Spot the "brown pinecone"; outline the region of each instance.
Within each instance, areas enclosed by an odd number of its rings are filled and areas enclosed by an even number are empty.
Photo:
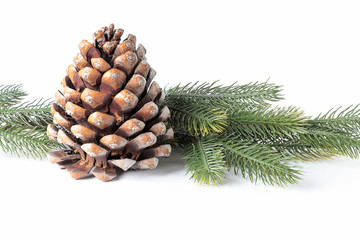
[[[70,65],[67,69],[67,75],[62,81],[63,90],[55,93],[55,101],[52,106],[53,121],[55,125],[49,124],[47,130],[48,137],[68,146],[68,150],[53,151],[48,153],[49,160],[68,170],[73,178],[77,179],[87,176],[91,172],[94,176],[103,181],[109,181],[116,176],[115,166],[125,171],[129,169],[154,169],[158,163],[158,157],[169,157],[171,150],[170,145],[160,143],[174,137],[172,128],[166,129],[164,122],[170,117],[170,110],[165,106],[159,109],[158,104],[164,99],[165,95],[163,91],[153,79],[157,73],[148,64],[145,56],[146,50],[140,43],[136,49],[136,37],[131,34],[120,43],[123,29],[115,29],[112,23],[109,27],[104,27],[93,34],[94,44],[84,40],[79,43],[80,52],[74,57],[74,65]]]

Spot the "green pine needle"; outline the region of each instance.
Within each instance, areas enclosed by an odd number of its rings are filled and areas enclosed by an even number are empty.
[[[35,127],[43,126],[47,126],[48,123],[52,122],[52,117],[50,111],[50,107],[51,101],[47,100],[38,99],[31,102],[26,102],[4,108],[0,108],[0,122],[15,124],[24,125]]]
[[[221,140],[224,158],[229,167],[234,167],[234,171],[254,182],[261,181],[266,184],[282,186],[288,184],[295,183],[300,177],[301,172],[289,162],[298,160],[305,161],[311,161],[343,155],[355,158],[360,156],[360,106],[350,107],[343,110],[336,109],[312,119],[304,115],[303,111],[295,107],[271,107],[267,102],[281,99],[278,86],[266,83],[257,84],[222,86],[214,82],[201,84],[197,83],[174,87],[167,90],[167,97],[164,103],[169,106],[172,114],[170,123],[177,133],[178,145],[184,146],[183,142],[191,141],[193,136],[199,136],[191,148],[185,145],[187,164],[194,179],[202,184],[211,182],[220,183],[223,176],[210,180],[215,177],[204,167],[207,159],[211,158],[208,154],[196,155],[197,152],[213,144],[217,147]],[[218,156],[215,161],[215,166],[221,166],[221,157]],[[220,137],[218,141],[214,140],[216,136]]]
[[[247,110],[239,109],[241,110],[231,110],[229,114],[229,121],[227,130],[230,134],[234,132],[242,136],[247,139],[273,139],[289,137],[292,138],[294,135],[306,133],[306,127],[308,118],[304,116],[303,111],[302,111],[295,107],[284,107],[282,108],[278,107],[272,108],[266,107],[267,108],[262,108]]]
[[[308,120],[306,128],[307,132],[299,134],[292,139],[282,138],[275,142],[264,142],[278,151],[296,160],[307,161],[312,161],[330,158],[343,155],[353,158],[359,157],[360,152],[359,147],[360,135],[359,131],[360,121],[360,112],[359,105],[354,106],[356,107],[350,106],[340,111],[341,108],[329,111],[325,114],[321,114],[316,118]]]
[[[46,152],[53,148],[59,148],[61,145],[49,139],[46,134],[46,126],[53,121],[50,112],[50,101],[41,99],[30,102],[21,102],[26,94],[21,88],[21,85],[10,85],[0,87],[0,146],[4,152],[20,155],[24,155],[28,157],[40,158],[44,156]]]
[[[355,132],[360,133],[360,104],[355,106],[350,106],[344,109],[340,107],[334,110],[334,109],[329,110],[326,114],[321,114],[312,120],[308,121],[312,124],[317,126],[329,128],[335,130],[345,131],[349,133],[353,133]]]
[[[187,132],[192,135],[200,135],[205,136],[214,133],[219,133],[225,130],[227,123],[227,115],[225,111],[221,109],[215,108],[210,107],[212,106],[198,104],[194,102],[186,100],[181,101],[175,100],[167,104],[171,112],[171,116],[170,123],[173,128],[177,131],[183,131]]]
[[[0,146],[5,153],[9,153],[19,155],[17,156],[24,155],[27,157],[40,158],[45,157],[45,153],[52,149],[61,147],[61,145],[56,142],[49,139],[46,134],[46,129],[43,127],[37,127],[29,128],[28,126],[12,125],[5,125],[0,127]]]
[[[316,149],[321,149],[325,151],[334,155],[342,155],[347,156],[354,159],[360,157],[360,138],[358,135],[344,131],[314,125],[308,128],[308,133],[304,134],[300,134],[300,139],[302,143],[310,146]]]
[[[200,84],[200,82],[190,83],[183,86],[179,85],[166,89],[166,96],[165,101],[166,105],[176,99],[189,99],[201,104],[207,104],[216,107],[232,107],[235,105],[264,104],[268,101],[277,101],[282,99],[281,93],[281,87],[267,82],[261,83],[256,82],[243,85],[238,85],[235,83],[229,86],[225,86],[218,84],[218,80],[212,83],[204,83]]]
[[[241,173],[244,178],[248,177],[251,182],[257,182],[260,180],[265,184],[282,186],[296,183],[300,178],[301,173],[298,166],[289,164],[289,159],[286,158],[281,154],[269,147],[265,145],[247,141],[234,136],[230,136],[228,137],[223,137],[219,138],[223,145],[227,165],[234,168],[235,174]]]
[[[325,149],[309,145],[302,142],[298,139],[290,139],[285,141],[274,143],[263,143],[265,144],[283,155],[284,157],[289,158],[295,161],[301,161],[305,162],[310,161],[316,161],[324,159],[328,159],[337,156],[337,152],[335,152],[331,149]]]
[[[206,184],[207,185],[212,184],[216,185],[221,184],[224,177],[224,171],[228,168],[226,168],[222,146],[219,143],[216,138],[212,137],[206,137],[202,138],[199,138],[193,143],[186,146],[184,150],[184,157],[186,160],[187,174],[191,173],[191,179],[193,179],[198,183],[202,185]]]
[[[17,104],[23,99],[23,97],[27,95],[21,88],[22,88],[22,85],[18,84],[14,84],[10,85],[0,85],[0,109],[6,108]]]

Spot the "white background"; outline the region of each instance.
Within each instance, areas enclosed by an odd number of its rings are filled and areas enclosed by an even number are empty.
[[[330,108],[360,103],[359,93],[360,81],[360,6],[358,1],[194,1],[87,1],[2,1],[0,11],[0,58],[1,84],[22,83],[31,97],[52,97],[77,51],[77,43],[83,39],[91,40],[91,33],[105,25],[112,23],[136,35],[141,43],[145,45],[149,62],[158,72],[156,79],[162,86],[193,81],[212,81],[220,79],[222,83],[264,81],[271,76],[271,82],[283,85],[286,99],[279,105],[295,105],[304,109],[308,115],[315,115]],[[351,160],[346,157],[314,163],[304,164],[304,179],[299,184],[283,188],[254,185],[247,180],[230,175],[221,187],[202,187],[188,180],[180,153],[174,153],[170,159],[162,160],[157,170],[125,173],[110,183],[103,183],[93,178],[76,181],[47,161],[22,158],[1,154],[0,189],[0,239],[251,239],[359,239],[360,192],[360,160]]]

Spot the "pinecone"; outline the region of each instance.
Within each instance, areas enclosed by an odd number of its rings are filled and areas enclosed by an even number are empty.
[[[47,133],[50,139],[56,140],[69,148],[65,150],[49,152],[48,157],[51,162],[56,163],[62,168],[66,168],[75,180],[91,174],[103,181],[109,181],[116,176],[115,166],[125,171],[132,169],[154,169],[158,164],[158,157],[168,157],[171,152],[171,146],[163,142],[174,137],[172,128],[166,129],[165,121],[170,117],[170,110],[165,106],[159,109],[159,104],[164,100],[165,94],[156,82],[152,81],[156,74],[155,70],[150,67],[146,60],[146,50],[140,43],[136,49],[136,37],[131,34],[120,43],[123,29],[115,29],[112,23],[109,27],[104,27],[93,34],[94,44],[84,40],[79,43],[80,52],[74,57],[74,65],[70,65],[67,69],[67,75],[62,79],[63,92],[59,91],[55,93],[56,101],[52,104],[53,124],[48,124]]]

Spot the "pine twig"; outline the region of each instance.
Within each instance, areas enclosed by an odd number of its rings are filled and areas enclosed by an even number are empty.
[[[167,105],[171,112],[171,116],[170,123],[176,131],[185,131],[193,135],[200,135],[205,136],[214,133],[218,133],[224,131],[227,124],[227,115],[225,111],[218,108],[213,108],[208,105],[202,105],[195,102],[184,99],[185,100],[174,100],[167,103]]]
[[[191,83],[187,84],[184,86],[179,85],[166,89],[166,94],[167,96],[165,100],[166,104],[176,99],[190,99],[200,104],[208,104],[217,107],[231,107],[241,105],[258,104],[265,105],[267,101],[277,101],[282,99],[281,93],[281,87],[267,82],[261,83],[256,82],[238,86],[236,82],[229,86],[225,86],[218,84],[218,80],[212,83],[204,83],[200,84],[199,82]]]
[[[219,140],[221,142],[224,149],[226,161],[229,167],[234,167],[234,173],[237,174],[241,173],[244,178],[249,177],[250,181],[255,183],[261,180],[264,184],[284,186],[284,185],[296,183],[300,178],[301,173],[298,166],[289,164],[289,159],[284,157],[283,155],[265,145],[247,141],[234,136],[227,137],[220,137]]]
[[[205,137],[203,138],[199,138],[193,143],[188,145],[184,150],[184,157],[186,161],[187,174],[191,173],[191,179],[193,179],[198,183],[202,185],[207,184],[207,185],[212,184],[216,185],[221,183],[225,176],[224,172],[227,168],[225,164],[224,156],[222,147],[219,143],[216,138],[212,137]]]
[[[307,161],[328,158],[343,155],[355,158],[360,157],[360,106],[349,107],[342,110],[338,109],[330,111],[313,119],[304,115],[303,111],[295,107],[279,107],[271,108],[267,101],[276,101],[281,99],[279,86],[266,83],[260,84],[236,85],[226,86],[218,85],[217,82],[200,84],[197,82],[193,84],[181,85],[168,89],[165,104],[169,106],[172,113],[171,123],[178,134],[178,141],[181,147],[181,141],[191,141],[195,136],[197,139],[192,147],[186,146],[186,160],[193,178],[202,183],[209,183],[214,176],[200,163],[207,163],[204,159],[208,159],[212,156],[205,154],[199,155],[202,149],[213,144],[215,149],[221,142],[223,157],[229,167],[234,167],[235,174],[241,173],[243,177],[249,176],[250,180],[255,182],[260,180],[266,184],[275,185],[285,185],[289,183],[295,183],[300,177],[301,172],[289,162],[298,160]],[[217,157],[215,162],[215,166],[221,166],[221,157]],[[213,182],[219,183],[224,175],[217,177]]]
[[[8,152],[19,156],[23,154],[27,157],[42,158],[46,152],[53,148],[59,148],[61,145],[49,139],[46,134],[46,127],[48,123],[52,122],[50,111],[50,101],[41,99],[30,102],[21,102],[26,94],[21,88],[21,85],[11,85],[4,86],[0,86],[0,146],[4,152]]]
[[[304,145],[308,145],[316,149],[320,149],[329,153],[333,155],[340,155],[347,156],[354,159],[360,157],[360,137],[356,134],[345,131],[312,125],[308,129],[308,133],[304,134],[300,134],[300,140]]]
[[[360,157],[360,137],[356,134],[346,131],[337,130],[317,125],[309,125],[307,128],[307,133],[301,134],[291,139],[280,139],[274,142],[270,141],[262,143],[271,147],[284,155],[289,157],[294,160],[307,161],[314,161],[323,159],[327,159],[339,156],[347,156],[354,159]]]
[[[36,127],[30,128],[27,126],[15,125],[11,125],[7,124],[0,127],[0,146],[5,153],[15,154],[19,156],[23,154],[27,157],[40,158],[45,156],[45,153],[51,149],[59,148],[62,146],[56,142],[51,140],[47,137],[45,127]]]
[[[265,144],[278,152],[286,158],[296,161],[308,162],[309,161],[317,161],[323,159],[327,159],[332,158],[338,156],[338,153],[330,149],[325,149],[317,147],[312,146],[308,144],[301,142],[300,139],[291,139],[283,140],[276,142],[267,142],[263,144]]]
[[[236,132],[246,139],[269,139],[286,138],[284,137],[291,138],[297,135],[306,133],[307,118],[302,111],[295,107],[284,107],[282,108],[278,107],[272,108],[266,107],[264,108],[253,109],[249,110],[238,109],[231,110],[229,114],[227,131],[230,133]]]
[[[34,127],[45,126],[52,121],[52,117],[50,113],[50,105],[51,101],[49,100],[38,99],[31,102],[24,102],[19,104],[4,108],[0,108],[0,122],[12,124],[25,125],[30,127]]]
[[[2,109],[18,104],[27,94],[21,89],[23,85],[19,84],[12,84],[10,85],[0,85],[0,109]]]
[[[326,114],[321,114],[312,120],[309,121],[310,124],[317,126],[324,127],[335,130],[345,131],[349,133],[353,133],[356,132],[360,135],[360,104],[352,107],[352,105],[342,110],[342,106],[336,109],[329,110]]]

